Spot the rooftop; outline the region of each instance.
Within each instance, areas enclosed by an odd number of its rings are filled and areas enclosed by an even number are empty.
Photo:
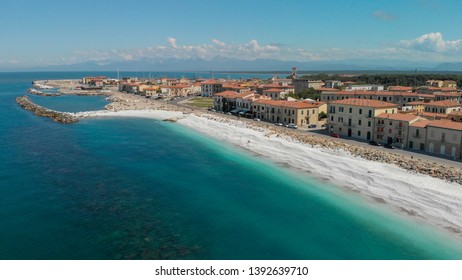
[[[259,101],[255,101],[255,103],[266,105],[274,106],[287,107],[299,109],[308,108],[317,108],[320,106],[326,104],[322,102],[297,101],[293,101],[277,100],[257,100]]]
[[[437,120],[431,121],[428,125],[427,123],[427,127],[433,127],[444,128],[449,129],[462,131],[462,122],[456,122],[449,120],[445,120],[441,119],[443,120]]]
[[[330,104],[348,105],[364,107],[383,108],[395,108],[399,105],[383,101],[367,99],[350,98],[350,99],[337,100],[335,101],[330,102]]]
[[[420,118],[419,117],[415,115],[409,114],[396,113],[394,114],[383,113],[379,115],[378,114],[377,118],[381,118],[393,120],[403,121],[410,122]]]
[[[453,100],[443,100],[439,101],[435,101],[427,103],[426,102],[426,106],[443,107],[459,107],[462,105],[458,102]]]

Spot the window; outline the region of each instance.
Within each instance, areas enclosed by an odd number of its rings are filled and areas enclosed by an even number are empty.
[[[361,131],[358,130],[357,134],[359,138],[361,135]]]
[[[358,120],[358,125],[361,126],[362,124],[362,120],[360,120],[362,119]]]
[[[389,123],[389,124],[391,127],[393,123],[392,122],[391,120]]]
[[[344,112],[344,107],[339,107],[339,112]]]
[[[334,117],[332,115],[331,117],[331,121],[334,121]]]
[[[352,113],[352,108],[350,106],[349,111],[349,113]]]
[[[304,111],[303,110],[299,110],[301,111],[301,115],[305,114],[304,113]]]
[[[446,133],[442,133],[442,137],[441,141],[444,142],[445,142],[445,137],[446,139],[445,134]]]
[[[368,127],[371,127],[371,121],[368,121]]]
[[[361,116],[362,112],[362,109],[359,109],[359,113]]]
[[[368,113],[368,118],[371,118],[372,116],[372,110],[369,110]]]

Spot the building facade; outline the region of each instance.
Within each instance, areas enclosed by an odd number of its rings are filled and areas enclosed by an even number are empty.
[[[348,99],[333,101],[329,103],[328,113],[329,127],[330,132],[353,138],[365,140],[373,140],[374,138],[375,125],[374,118],[378,115],[385,113],[393,114],[397,112],[398,106],[389,102],[366,99],[353,99]]]
[[[311,125],[320,125],[321,123],[319,117],[319,113],[328,111],[326,103],[318,102],[294,101],[272,100],[260,100],[253,101],[252,105],[252,109],[255,116],[260,119],[276,123],[290,124],[294,124],[300,127]]]

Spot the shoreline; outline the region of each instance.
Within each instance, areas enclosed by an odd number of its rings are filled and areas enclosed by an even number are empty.
[[[106,110],[72,113],[77,119],[107,117],[124,117],[151,118],[166,121],[177,122],[207,136],[239,147],[265,157],[276,163],[282,163],[294,169],[309,173],[311,177],[330,182],[340,188],[355,192],[373,202],[389,206],[399,213],[417,220],[423,220],[460,238],[462,237],[462,169],[442,164],[376,150],[361,146],[307,134],[300,131],[287,130],[266,123],[219,114],[212,114],[204,110],[185,108],[165,102],[119,92],[107,93],[110,104],[104,106]]]
[[[230,120],[207,114],[200,115],[174,111],[148,110],[126,110],[116,112],[100,111],[81,113],[79,117],[90,118],[122,117],[149,118],[166,121],[172,121],[205,135],[251,152],[256,155],[262,156],[277,164],[283,164],[291,169],[309,173],[309,176],[319,181],[326,181],[339,188],[347,191],[356,193],[372,203],[385,205],[396,213],[418,221],[423,221],[455,236],[462,239],[462,214],[458,214],[462,206],[462,186],[454,182],[448,182],[422,174],[409,171],[392,164],[368,160],[354,155],[342,149],[309,146],[298,140],[276,133],[270,129],[243,124],[237,120]]]

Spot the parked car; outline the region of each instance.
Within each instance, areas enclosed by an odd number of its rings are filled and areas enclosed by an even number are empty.
[[[369,141],[369,144],[375,146],[381,146],[381,144],[375,141]]]
[[[296,129],[299,127],[297,125],[293,124],[288,124],[287,127],[289,128]]]
[[[257,121],[262,121],[258,118],[255,118],[252,120]]]
[[[275,123],[276,126],[283,126],[283,124],[281,123]]]
[[[392,149],[396,149],[395,148],[392,144],[388,144],[388,143],[384,145],[384,148]]]
[[[315,128],[318,126],[315,124],[312,124],[308,125],[308,128]]]
[[[341,138],[341,136],[339,134],[335,133],[331,133],[331,135],[329,136],[336,138]]]

